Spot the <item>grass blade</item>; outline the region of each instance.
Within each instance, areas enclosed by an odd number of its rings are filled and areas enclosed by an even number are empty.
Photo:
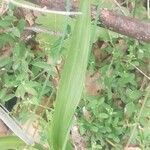
[[[87,68],[88,58],[90,43],[90,0],[83,0],[81,3],[81,10],[83,14],[79,16],[75,25],[74,31],[73,33],[71,46],[65,63],[60,82],[59,88],[57,94],[56,101],[56,105],[53,119],[51,131],[51,141],[50,141],[54,150],[65,150],[66,148],[66,144],[68,140],[68,137],[73,117],[76,107],[77,107],[80,100],[83,88],[85,76],[86,68]]]
[[[12,149],[17,150],[15,149],[19,150],[18,149],[20,150],[28,147],[29,149],[29,145],[25,145],[27,144],[23,142],[25,141],[22,141],[19,137],[11,135],[7,135],[9,136],[4,136],[0,137],[0,149],[3,150],[10,150],[8,149],[14,150]],[[36,143],[35,143],[33,147],[35,149],[40,150],[44,150],[47,149],[40,144]]]
[[[24,142],[17,137],[15,136],[3,136],[5,137],[0,137],[0,146],[1,150],[16,149],[23,149],[24,146],[25,148],[26,144]]]
[[[33,145],[34,143],[33,139],[23,130],[19,124],[20,123],[18,123],[11,117],[10,117],[8,113],[0,103],[0,118],[13,132],[21,139],[27,144],[29,145]]]

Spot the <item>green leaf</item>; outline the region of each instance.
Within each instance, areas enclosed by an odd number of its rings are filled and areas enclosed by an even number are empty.
[[[0,58],[0,67],[3,67],[11,63],[12,61],[10,57],[5,57],[7,58]]]
[[[128,103],[125,107],[125,113],[130,117],[131,116],[134,111],[135,113],[136,108],[135,110],[135,104],[132,102]]]
[[[138,100],[142,95],[141,91],[137,90],[126,89],[128,90],[126,92],[128,97],[132,100]]]
[[[15,19],[15,17],[13,16],[4,16],[6,17],[1,18],[3,17],[0,17],[0,27],[7,28],[12,25],[12,24]]]
[[[91,130],[96,133],[97,131],[98,133],[98,127],[94,126],[93,127],[92,125]]]
[[[108,114],[104,113],[100,113],[99,116],[100,118],[105,119],[109,117]]]
[[[18,62],[18,60],[22,60],[25,56],[26,50],[24,43],[16,43],[14,48],[13,51],[13,59],[15,63],[16,59]]]
[[[20,32],[18,28],[14,27],[13,27],[11,31],[13,34],[15,36],[19,38],[20,36]]]
[[[90,46],[90,32],[91,34],[90,27],[91,26],[90,19],[90,0],[84,0],[83,2],[82,0],[82,5],[81,10],[83,14],[79,16],[78,17],[75,26],[72,38],[70,50],[69,49],[67,57],[61,77],[56,99],[56,103],[54,115],[52,124],[51,133],[51,141],[49,141],[52,146],[54,150],[65,150],[68,139],[69,132],[71,127],[73,116],[78,105],[81,97],[84,83],[86,70],[88,61],[88,58]]]
[[[43,16],[43,15],[38,16],[36,20],[36,23],[40,25],[42,25],[48,28],[49,29],[51,29],[53,31],[63,31],[63,25],[65,22],[65,16],[58,15],[54,14],[47,14]],[[68,23],[72,21],[69,21],[70,20],[72,19],[70,18]]]
[[[45,150],[45,146],[44,148],[41,144],[35,143],[32,147],[28,145],[28,147],[26,144],[20,139],[16,136],[1,136],[0,139],[0,146],[1,150],[10,150],[8,149],[15,150],[19,150],[26,149],[27,147],[29,148],[27,149],[34,150]]]
[[[23,99],[25,94],[25,90],[23,85],[21,85],[23,84],[19,85],[15,93],[16,97],[21,97]]]
[[[98,38],[103,41],[110,41],[112,37],[113,38],[118,38],[120,35],[114,32],[110,31],[109,31],[106,29],[101,27],[97,27],[97,33],[96,33]],[[110,39],[110,37],[111,37],[111,38]]]
[[[8,95],[4,96],[2,100],[4,101],[2,102],[5,102],[13,98],[14,97],[16,96],[13,94],[6,94]]]
[[[21,32],[23,32],[23,30],[25,26],[26,23],[25,20],[21,19],[21,21],[20,19],[17,25],[18,30]]]
[[[135,75],[131,73],[123,72],[122,72],[119,74],[121,77],[118,81],[119,86],[123,87],[126,86],[127,83],[131,83],[132,85],[136,85],[135,80]]]
[[[91,2],[92,4],[97,5],[99,4],[100,5],[100,8],[109,8],[109,9],[112,9],[114,5],[115,6],[115,3],[113,1],[109,0],[106,1],[106,0],[101,0],[99,1],[99,0],[91,0]],[[99,3],[100,3],[100,4]]]
[[[30,83],[26,84],[23,85],[23,86],[26,92],[35,96],[39,95],[38,94],[36,90],[34,89]]]
[[[0,149],[2,150],[15,149],[13,150],[20,149],[24,149],[22,148],[26,146],[26,144],[24,142],[17,137],[15,136],[4,136],[0,137]]]
[[[15,41],[10,34],[1,34],[0,37],[0,47],[4,46],[4,45],[9,43],[10,44],[14,44],[14,40]]]
[[[34,61],[32,64],[32,65],[40,68],[46,70],[51,70],[51,66],[47,63],[42,61]]]
[[[147,119],[148,119],[150,115],[150,111],[149,107],[145,107],[144,110],[141,115],[143,117],[147,117]]]
[[[1,89],[0,92],[0,99],[3,99],[3,96],[4,98],[7,92],[7,89],[3,88],[5,89]]]

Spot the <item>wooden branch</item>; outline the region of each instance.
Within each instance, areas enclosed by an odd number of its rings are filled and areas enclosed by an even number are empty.
[[[115,12],[108,10],[104,10],[101,10],[99,14],[99,20],[104,26],[106,28],[110,30],[127,36],[139,40],[137,41],[142,41],[150,43],[150,23],[143,22],[140,20],[134,18],[128,17],[121,15],[115,13]],[[54,10],[58,10],[65,11],[65,0],[26,0],[33,3],[44,7],[45,6],[50,9]],[[71,0],[71,10],[73,11],[77,11],[78,7],[77,1]],[[95,18],[96,14],[96,8],[95,6],[91,6],[91,15],[93,19]]]
[[[117,14],[111,11],[107,10],[103,10],[100,12],[100,16],[99,19],[103,24],[106,27],[111,30],[126,36],[134,38],[140,41],[150,42],[150,23],[146,23],[134,18],[124,16],[120,15]]]

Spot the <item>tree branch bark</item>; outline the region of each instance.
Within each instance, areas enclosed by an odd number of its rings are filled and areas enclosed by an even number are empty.
[[[129,37],[134,38],[140,41],[149,42],[150,42],[150,23],[146,23],[134,18],[128,17],[121,15],[119,15],[111,11],[107,10],[103,10],[100,12],[100,16],[99,19],[103,24],[105,27],[113,31]]]
[[[121,15],[115,13],[115,12],[108,10],[104,10],[101,10],[99,14],[99,20],[104,26],[106,28],[110,30],[118,33],[138,40],[138,41],[142,41],[150,43],[150,23],[143,22],[140,20],[134,18],[128,17]],[[28,1],[41,6],[43,7],[45,6],[50,9],[55,10],[65,11],[65,4],[64,0],[26,0]],[[71,0],[71,11],[77,11],[78,7],[78,2],[73,0]],[[91,13],[92,19],[94,19],[96,14],[96,8],[97,7],[93,6],[91,8]]]

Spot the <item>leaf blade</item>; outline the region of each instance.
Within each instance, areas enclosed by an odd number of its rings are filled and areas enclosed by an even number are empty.
[[[82,92],[84,81],[87,64],[90,46],[90,0],[84,0],[81,5],[81,9],[83,14],[77,20],[74,30],[72,39],[72,43],[69,51],[61,78],[59,88],[57,94],[56,100],[56,104],[53,121],[52,124],[52,134],[51,138],[53,147],[53,149],[57,150],[62,149],[64,150],[66,148],[66,144],[68,139],[69,132],[75,110],[80,100]]]

